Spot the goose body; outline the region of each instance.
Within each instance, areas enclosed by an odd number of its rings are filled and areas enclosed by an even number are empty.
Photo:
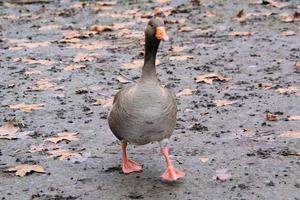
[[[166,89],[162,87],[158,81],[140,81],[137,83],[125,88],[118,93],[115,98],[113,108],[109,116],[109,126],[116,137],[120,140],[128,142],[132,144],[144,145],[145,144],[156,141],[160,141],[171,136],[176,122],[176,116],[177,108],[171,93]]]
[[[169,40],[165,32],[163,20],[154,18],[150,20],[145,31],[145,57],[141,78],[134,84],[125,87],[118,92],[114,98],[113,107],[109,115],[108,120],[109,126],[114,135],[122,142],[122,169],[124,173],[138,172],[142,170],[142,166],[136,162],[127,158],[126,148],[128,143],[132,144],[143,145],[155,141],[159,141],[162,147],[161,150],[167,164],[167,168],[161,177],[165,180],[174,181],[181,177],[185,176],[185,173],[175,168],[172,163],[169,157],[169,153],[168,142],[160,142],[163,141],[167,141],[174,129],[176,122],[176,116],[177,110],[175,102],[170,92],[165,88],[161,86],[156,76],[156,72],[155,63],[157,50],[161,41]]]

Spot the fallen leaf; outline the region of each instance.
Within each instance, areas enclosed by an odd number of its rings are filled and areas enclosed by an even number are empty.
[[[108,43],[100,41],[96,41],[88,44],[83,44],[79,42],[70,44],[67,48],[76,48],[90,50],[101,49],[101,48],[109,46]]]
[[[38,59],[32,58],[28,57],[30,58],[21,58],[21,62],[22,61],[29,64],[38,64],[47,65],[51,65],[55,62],[49,60],[43,59]]]
[[[225,105],[230,105],[238,103],[238,100],[229,100],[223,99],[225,100],[215,100],[213,101],[216,106],[218,107],[227,106]]]
[[[156,3],[161,3],[162,4],[170,2],[172,0],[155,0]]]
[[[16,175],[22,177],[26,175],[28,173],[32,172],[45,173],[45,172],[44,168],[40,165],[34,164],[36,165],[26,164],[20,164],[22,165],[18,165],[14,167],[9,168],[6,170],[4,171],[10,171],[8,172],[16,171]]]
[[[66,39],[80,38],[81,35],[80,34],[78,31],[70,31],[63,33],[63,38]]]
[[[215,81],[227,81],[231,80],[231,78],[225,77],[219,74],[215,73],[210,73],[208,74],[200,75],[196,77],[196,83],[203,82],[210,84],[214,83],[212,82]]]
[[[300,70],[300,60],[296,62],[294,66],[295,66],[296,69]]]
[[[29,104],[22,103],[14,105],[9,105],[9,108],[19,110],[23,112],[31,112],[37,110],[43,109],[43,108],[45,104]]]
[[[296,11],[295,13],[291,15],[292,14],[284,13],[280,14],[279,17],[283,22],[288,22],[290,23],[295,22],[299,22],[300,20],[300,12],[298,12]]]
[[[71,151],[67,149],[56,149],[58,150],[54,150],[48,151],[48,155],[49,153],[51,157],[57,157],[61,160],[65,160],[73,157],[81,157],[81,153],[78,151]]]
[[[235,18],[237,20],[241,22],[248,20],[254,19],[262,17],[267,17],[272,15],[273,13],[271,11],[263,12],[247,13],[244,12],[244,10],[242,10],[238,12]]]
[[[193,59],[194,57],[190,55],[182,55],[178,56],[173,56],[169,57],[169,59],[175,61],[173,60],[180,61],[186,61],[190,59]]]
[[[281,32],[281,35],[284,36],[291,36],[296,35],[296,32],[291,30],[289,30]]]
[[[290,86],[286,88],[279,88],[274,91],[281,93],[282,94],[288,93],[293,94],[294,94],[298,96],[300,96],[300,88],[296,86]]]
[[[89,30],[92,31],[96,32],[98,34],[103,32],[112,31],[113,31],[114,27],[113,29],[113,26],[101,25],[94,25],[90,27]]]
[[[227,169],[219,169],[221,170],[216,170],[216,175],[212,178],[215,180],[226,181],[229,177],[230,179],[231,175],[228,171]]]
[[[185,26],[180,28],[176,31],[179,32],[189,32],[194,31],[194,28],[189,26]]]
[[[64,68],[65,71],[74,71],[80,69],[82,69],[86,67],[86,65],[78,64],[72,64]]]
[[[113,1],[97,1],[95,6],[105,7],[106,6],[113,6],[117,4],[117,2]]]
[[[108,99],[96,99],[96,102],[92,104],[95,105],[99,105],[104,107],[108,107],[113,105],[113,99],[112,98]]]
[[[88,61],[89,62],[94,60],[95,59],[94,55],[96,54],[78,53],[80,54],[78,54],[74,57],[73,62],[84,62]]]
[[[257,86],[260,88],[266,89],[270,89],[274,87],[271,83],[259,83]]]
[[[127,83],[132,82],[130,81],[127,79],[126,79],[122,76],[117,76],[116,79],[121,83]]]
[[[275,114],[270,112],[267,112],[266,115],[266,119],[269,121],[277,121],[278,119],[278,115]]]
[[[204,163],[206,163],[209,159],[209,157],[207,156],[203,156],[199,157],[199,160]]]
[[[218,15],[213,11],[209,10],[208,10],[207,10],[203,12],[203,16],[206,17],[214,17]]]
[[[287,131],[287,132],[280,134],[279,137],[289,138],[296,139],[300,139],[300,131]]]
[[[14,122],[11,120],[10,119],[7,123],[0,127],[0,138],[11,139],[13,138],[15,134],[19,131],[19,128],[14,126]]]
[[[59,133],[56,135],[48,138],[44,141],[49,141],[55,143],[55,144],[63,140],[72,141],[77,141],[79,140],[78,135],[78,133],[70,132],[62,132],[60,133]]]
[[[194,90],[187,88],[185,89],[184,89],[180,92],[177,93],[176,96],[187,96],[192,95],[195,90]]]
[[[33,48],[44,47],[49,46],[50,42],[46,41],[42,42],[33,42],[21,43],[17,43],[17,47],[12,47],[8,49],[15,50],[19,50],[25,48],[29,48],[29,49]]]
[[[32,153],[35,152],[39,152],[51,150],[56,149],[60,148],[59,147],[57,144],[49,143],[44,143],[40,144],[36,144],[30,145],[30,150],[28,151]]]
[[[290,121],[300,121],[300,115],[296,115],[292,116],[289,116],[288,119]]]
[[[268,5],[268,4],[274,7],[278,8],[282,8],[288,6],[286,5],[288,4],[279,2],[272,0],[262,0],[261,3],[261,4]]]
[[[238,36],[250,36],[254,34],[256,32],[245,31],[243,32],[229,32],[228,35],[231,36],[235,36],[233,37]]]

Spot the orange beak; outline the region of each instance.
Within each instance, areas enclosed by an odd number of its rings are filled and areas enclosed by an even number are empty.
[[[165,41],[169,40],[169,39],[168,35],[167,35],[164,27],[158,27],[157,26],[156,31],[155,37],[159,40]]]

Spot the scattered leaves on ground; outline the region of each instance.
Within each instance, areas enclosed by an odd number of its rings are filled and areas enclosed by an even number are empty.
[[[292,36],[296,35],[296,32],[291,30],[288,30],[281,32],[281,35],[284,36]]]
[[[194,57],[190,55],[180,55],[176,56],[172,56],[168,58],[173,61],[175,60],[176,61],[182,61],[180,62],[185,61],[186,61],[190,59],[193,59]]]
[[[209,157],[207,156],[203,156],[199,157],[199,160],[204,163],[206,163],[209,159]]]
[[[74,71],[80,69],[82,69],[86,67],[86,65],[80,64],[71,64],[64,68],[65,71]]]
[[[14,138],[14,137],[19,130],[19,128],[14,126],[14,122],[11,120],[10,119],[7,123],[0,127],[0,138],[10,139]]]
[[[291,93],[289,94],[294,94],[298,96],[300,96],[300,88],[296,86],[290,86],[286,88],[279,88],[274,91],[281,93],[282,94],[288,93],[287,94]]]
[[[54,84],[49,81],[50,80],[44,79],[40,79],[42,80],[36,80],[34,83],[34,87],[30,88],[30,91],[51,91],[55,90]]]
[[[57,143],[64,140],[71,141],[77,141],[79,140],[78,135],[78,133],[70,132],[61,132],[54,136],[50,137],[45,140],[46,141],[52,142],[56,144]]]
[[[141,68],[143,66],[144,62],[144,60],[142,59],[135,59],[137,60],[132,60],[131,62],[123,64],[122,67],[123,68],[128,69],[132,69]]]
[[[127,79],[120,75],[115,78],[121,83],[127,83],[131,82],[131,81]]]
[[[22,165],[18,165],[14,167],[9,168],[5,171],[7,171],[11,172],[16,171],[16,175],[22,177],[26,175],[28,173],[32,172],[45,173],[45,171],[43,167],[43,166],[35,164],[36,165],[28,164],[20,164]]]

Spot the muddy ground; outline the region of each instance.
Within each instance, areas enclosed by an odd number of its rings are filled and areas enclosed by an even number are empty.
[[[150,2],[121,1],[116,4],[105,4],[93,1],[25,1],[1,2],[0,77],[0,126],[10,119],[24,131],[32,131],[29,137],[14,140],[0,139],[0,196],[2,200],[103,199],[196,199],[219,200],[223,199],[300,200],[300,140],[294,137],[279,137],[288,131],[300,131],[299,121],[289,120],[289,116],[300,115],[299,70],[294,66],[300,57],[299,21],[282,22],[283,13],[292,14],[300,9],[298,0],[284,1],[285,7],[267,4],[251,4],[251,0],[204,0],[199,4],[195,1]],[[134,81],[140,76],[140,68],[132,69],[124,68],[124,64],[143,58],[143,29],[157,6],[156,14],[164,17],[170,40],[161,44],[158,55],[160,63],[157,67],[158,76],[162,83],[175,94],[187,88],[192,89],[192,95],[177,95],[178,113],[177,125],[171,140],[171,152],[175,165],[187,172],[187,176],[176,183],[165,183],[158,178],[165,168],[158,144],[129,147],[129,156],[143,164],[143,173],[124,175],[120,169],[120,145],[108,128],[107,119],[110,106],[93,104],[98,99],[110,99],[126,82],[116,78],[120,75],[127,80]],[[38,164],[44,167],[46,173],[30,173],[23,177],[16,176],[14,172],[5,172],[7,168],[25,163]],[[79,141],[61,141],[55,147],[44,140],[62,131],[79,132]],[[214,80],[212,84],[194,81],[195,76],[211,72],[219,73],[232,79],[225,81]],[[49,149],[62,148],[80,152],[80,156],[64,159],[49,157]],[[42,109],[27,113],[9,106],[22,103],[45,105]],[[241,21],[234,18],[241,9],[246,13],[266,13]],[[93,25],[115,25],[99,32],[85,32]],[[233,105],[217,106],[213,101],[218,99],[237,100]],[[228,36],[233,31],[251,31],[250,36]],[[40,86],[35,82],[46,78],[52,85]],[[275,113],[275,121],[269,121],[266,117],[267,112]],[[80,35],[67,37],[69,31],[77,31]],[[282,35],[286,30],[295,31],[290,36]],[[35,150],[33,145],[42,145],[43,149]],[[80,53],[88,53],[83,57],[76,57]],[[65,68],[70,65],[81,69]],[[290,88],[285,92],[281,88]]]

